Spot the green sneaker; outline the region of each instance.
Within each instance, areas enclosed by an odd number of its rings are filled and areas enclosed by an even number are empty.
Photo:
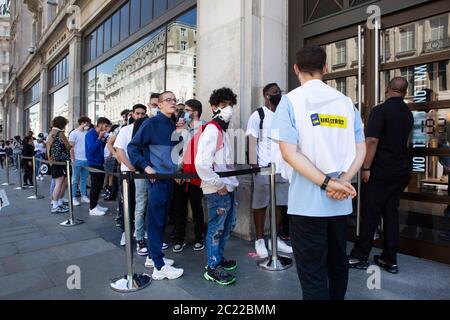
[[[222,258],[221,265],[225,271],[232,271],[236,269],[237,267],[237,262],[234,260],[227,260],[224,258]]]
[[[221,267],[220,267],[216,269],[212,269],[208,267],[207,271],[204,273],[204,277],[206,280],[215,282],[223,286],[227,286],[233,284],[236,280],[235,276],[232,275],[224,271],[225,270]]]

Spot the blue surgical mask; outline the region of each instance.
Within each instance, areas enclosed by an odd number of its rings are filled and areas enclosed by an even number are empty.
[[[188,125],[190,124],[192,120],[190,114],[186,112],[184,115],[184,118],[187,126]]]

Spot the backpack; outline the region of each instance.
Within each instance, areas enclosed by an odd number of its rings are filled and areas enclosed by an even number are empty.
[[[258,108],[257,111],[259,115],[260,119],[259,129],[260,131],[258,137],[260,138],[257,140],[262,140],[262,136],[263,124],[265,116],[264,110],[261,106],[261,108]]]
[[[223,146],[223,134],[222,129],[219,124],[215,121],[211,121],[201,126],[191,139],[187,143],[186,151],[183,158],[183,169],[184,173],[192,173],[197,174],[195,164],[195,160],[198,148],[198,142],[205,129],[209,125],[214,125],[219,131],[219,136],[217,141],[216,150],[220,150]],[[201,184],[201,179],[196,178],[190,180],[191,185],[200,186]]]

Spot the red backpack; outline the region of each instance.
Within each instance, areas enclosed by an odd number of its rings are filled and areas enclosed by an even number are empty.
[[[195,164],[195,160],[198,148],[198,142],[206,127],[211,124],[215,126],[219,132],[219,136],[217,140],[216,150],[220,150],[223,146],[223,134],[221,126],[215,121],[210,121],[200,127],[191,139],[187,144],[186,151],[183,158],[183,169],[184,173],[192,173],[197,174]],[[192,185],[199,186],[201,185],[201,179],[196,178],[194,179],[190,179],[190,182]]]

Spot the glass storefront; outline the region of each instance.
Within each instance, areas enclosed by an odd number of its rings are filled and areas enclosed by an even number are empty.
[[[38,103],[26,110],[27,120],[27,125],[28,129],[26,132],[30,131],[31,130],[37,136],[40,132],[40,103]]]
[[[25,102],[23,124],[24,128],[24,132],[32,131],[36,135],[40,133],[40,87],[40,81],[36,81],[29,89],[25,90],[24,95]]]
[[[57,91],[50,96],[52,108],[52,117],[62,116],[68,119],[69,115],[69,106],[68,102],[69,98],[69,89],[68,85],[67,85]]]
[[[120,113],[123,109],[130,109],[135,104],[139,103],[147,105],[151,94],[155,92],[162,92],[166,90],[172,90],[178,99],[182,102],[195,97],[196,65],[196,9],[193,9],[161,28],[155,31],[131,46],[96,67],[85,74],[86,83],[85,98],[88,116],[93,120],[103,116],[118,124],[121,120]]]
[[[414,125],[409,143],[412,169],[411,180],[400,199],[400,233],[403,243],[402,250],[415,254],[449,262],[450,258],[450,242],[445,234],[450,234],[450,193],[449,184],[450,162],[450,14],[449,12],[402,24],[400,19],[397,26],[393,17],[381,21],[390,20],[391,24],[379,33],[379,47],[375,43],[377,31],[362,25],[362,55],[362,59],[358,62],[358,26],[353,26],[335,34],[322,35],[305,41],[321,45],[327,53],[328,74],[325,75],[325,82],[351,98],[354,103],[358,104],[358,65],[362,65],[362,112],[367,121],[372,106],[376,105],[377,93],[380,101],[385,101],[385,89],[391,79],[398,76],[404,77],[410,82],[405,100],[414,116]],[[349,222],[354,236],[361,221],[357,214],[357,206],[355,201],[353,214]],[[420,252],[418,243],[432,244],[438,248],[434,254]],[[372,72],[377,64],[380,71],[377,84],[373,74],[364,74],[368,70]],[[375,51],[377,47],[380,60],[376,61],[377,55]],[[340,33],[345,38],[339,40]]]
[[[68,56],[64,56],[50,71],[50,96],[49,94],[51,110],[49,113],[50,119],[50,124],[54,117],[61,116],[65,117],[67,120],[69,117],[69,90],[68,81],[69,73]]]

